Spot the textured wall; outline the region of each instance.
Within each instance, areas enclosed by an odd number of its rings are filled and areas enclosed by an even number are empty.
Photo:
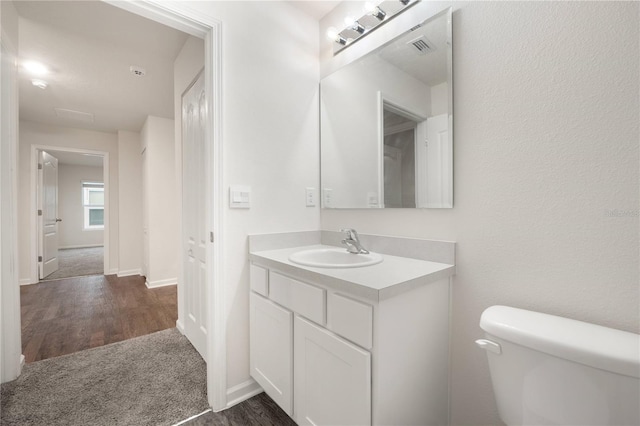
[[[30,183],[31,177],[31,145],[37,145],[51,147],[58,150],[71,149],[82,149],[109,152],[109,262],[108,269],[105,273],[115,274],[118,270],[119,231],[118,196],[118,143],[116,134],[54,126],[25,121],[21,121],[19,131],[20,146],[18,172],[18,242],[20,266],[20,278],[22,283],[27,283],[31,279],[32,283],[37,282],[37,277],[32,277],[30,268],[32,232],[30,218],[32,196]]]
[[[599,2],[455,2],[454,7],[454,209],[446,210],[322,211],[322,229],[331,230],[352,226],[365,233],[457,240],[457,274],[453,283],[452,424],[499,424],[485,354],[472,343],[483,334],[477,324],[482,311],[490,305],[503,304],[554,314],[639,333],[638,215],[639,195],[639,4]],[[409,13],[417,15],[431,8],[442,8],[448,4],[424,2]],[[321,46],[322,70],[331,68],[326,44]]]
[[[248,234],[318,229],[319,207],[305,207],[305,187],[318,187],[319,164],[318,131],[318,43],[317,22],[286,2],[276,1],[221,1],[217,2],[186,2],[189,6],[223,22],[223,131],[224,192],[232,184],[244,184],[252,187],[251,209],[228,209],[228,199],[226,195],[222,201],[225,205],[222,241],[224,253],[224,282],[227,301],[227,384],[230,389],[249,380],[249,306]]]
[[[120,186],[119,194],[119,250],[118,275],[139,274],[141,269],[142,245],[142,161],[140,153],[140,134],[136,132],[124,131],[118,131],[118,142],[119,164],[118,171],[120,180],[127,183]]]
[[[63,219],[59,226],[59,248],[66,248],[102,245],[104,241],[103,236],[105,232],[101,229],[84,230],[84,214],[82,188],[82,181],[99,182],[104,182],[103,167],[82,166],[65,164],[59,164],[58,170],[58,217]]]

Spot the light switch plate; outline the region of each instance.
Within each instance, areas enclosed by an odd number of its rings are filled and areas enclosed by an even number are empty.
[[[229,192],[229,204],[230,208],[250,208],[251,189],[249,186],[241,185],[231,185]]]

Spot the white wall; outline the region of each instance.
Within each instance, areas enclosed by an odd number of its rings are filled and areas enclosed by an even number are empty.
[[[84,230],[84,212],[82,190],[82,181],[103,182],[103,167],[97,167],[62,164],[58,163],[58,217],[62,219],[58,229],[58,243],[60,249],[69,248],[99,246],[104,242],[102,229]]]
[[[31,228],[31,219],[32,197],[36,197],[31,190],[31,145],[39,145],[53,147],[58,150],[66,148],[101,151],[109,153],[109,264],[104,274],[115,274],[118,270],[119,231],[118,196],[119,189],[118,180],[118,143],[116,134],[54,126],[25,121],[20,121],[19,184],[18,208],[19,216],[18,220],[19,256],[20,263],[19,272],[21,283],[30,280],[34,283],[30,266],[33,236],[38,231]]]
[[[491,305],[503,304],[572,318],[638,333],[640,329],[638,280],[639,136],[639,4],[635,2],[454,2],[454,209],[442,210],[322,211],[322,229],[331,230],[349,226],[370,233],[457,241],[457,273],[453,282],[452,424],[499,424],[485,354],[473,344],[482,334],[478,324],[482,311]],[[423,14],[443,9],[449,4],[422,2],[405,15],[388,23],[390,33],[399,25],[409,29]],[[337,66],[331,57],[329,43],[321,41],[322,70]],[[367,45],[362,41],[346,50],[353,56]],[[321,35],[330,23],[328,18],[321,23]]]
[[[227,360],[228,364],[227,387],[232,388],[249,380],[249,337],[249,279],[247,234],[318,229],[319,207],[305,207],[305,187],[319,187],[318,120],[318,41],[317,22],[286,2],[190,2],[188,6],[223,22],[223,137],[224,187],[226,192],[230,184],[246,184],[252,187],[251,209],[245,210],[227,209],[229,198],[225,198],[223,245],[224,255],[224,282],[227,301]]]
[[[182,95],[195,79],[199,73],[204,67],[205,50],[204,40],[190,36],[185,43],[182,49],[174,62],[174,105],[175,127],[175,165],[176,187],[176,199],[178,208],[176,218],[179,227],[182,228],[182,131],[181,123],[182,109]],[[178,322],[183,328],[186,299],[183,285],[181,262],[178,263]],[[183,254],[182,247],[183,242],[179,240],[176,249],[176,254],[180,260]]]
[[[20,297],[18,276],[17,239],[17,208],[15,201],[17,194],[18,109],[17,57],[18,53],[18,15],[11,1],[1,1],[0,6],[0,154],[0,358],[0,383],[15,379],[20,373],[21,346],[20,341]]]
[[[118,151],[119,155],[118,168],[119,180],[124,183],[119,187],[119,247],[118,276],[137,275],[141,273],[142,241],[142,164],[140,152],[140,133],[125,131],[119,131],[117,136],[118,140]]]
[[[142,173],[146,174],[142,195],[146,200],[146,206],[142,212],[148,216],[143,221],[148,229],[148,253],[146,277],[148,286],[152,287],[177,283],[178,263],[178,255],[176,248],[178,243],[179,227],[177,220],[177,211],[179,207],[176,196],[174,129],[174,120],[152,116],[148,116],[141,132],[141,151],[146,148],[146,162],[143,167]]]

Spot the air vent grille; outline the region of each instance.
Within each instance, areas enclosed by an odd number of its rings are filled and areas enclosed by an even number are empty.
[[[423,55],[430,52],[436,50],[435,45],[429,41],[426,37],[422,36],[409,42],[406,44],[413,46],[417,54]]]

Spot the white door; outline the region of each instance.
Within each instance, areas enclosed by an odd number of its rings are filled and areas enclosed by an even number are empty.
[[[46,152],[41,150],[40,163],[42,165],[41,174],[41,182],[40,191],[41,209],[42,215],[40,215],[41,223],[41,247],[40,278],[45,278],[52,273],[59,269],[58,248],[58,216],[58,160]]]
[[[250,296],[250,374],[263,389],[288,415],[292,416],[293,380],[292,374],[293,350],[293,313],[252,292]]]
[[[204,88],[204,76],[202,72],[194,83],[182,96],[182,125],[183,171],[182,195],[183,199],[183,252],[185,303],[185,335],[206,361],[207,321],[207,278],[206,273],[207,241],[209,237],[206,230],[204,189],[206,176],[205,169],[205,130],[208,111]]]
[[[426,204],[420,207],[438,208],[451,207],[452,199],[452,183],[451,178],[452,174],[451,170],[452,164],[452,147],[449,142],[448,131],[448,114],[444,114],[428,118],[426,125],[427,139],[426,150],[426,168],[427,172],[426,191]]]
[[[371,357],[370,353],[297,316],[294,321],[294,409],[296,424],[301,425],[313,425],[317,426],[328,425],[371,425]]]

